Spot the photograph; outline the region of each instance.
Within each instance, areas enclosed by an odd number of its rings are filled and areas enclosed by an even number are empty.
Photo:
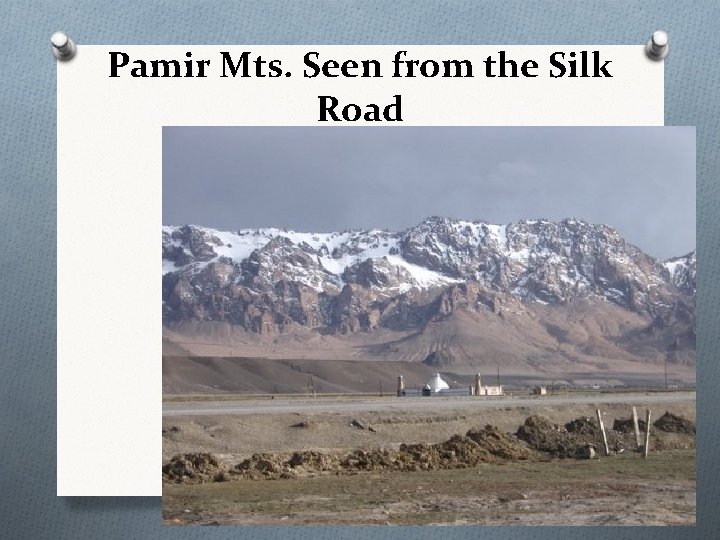
[[[162,133],[162,505],[164,525],[696,525],[696,131],[694,127],[338,127],[163,126]]]

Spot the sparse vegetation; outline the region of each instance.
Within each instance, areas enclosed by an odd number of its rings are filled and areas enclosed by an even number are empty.
[[[641,525],[695,524],[695,453],[691,450],[676,450],[653,454],[645,461],[635,454],[623,454],[597,460],[554,460],[541,462],[483,463],[474,468],[343,476],[332,475],[270,481],[213,483],[200,485],[166,484],[163,490],[163,513],[166,524],[386,524],[411,525],[443,523],[458,524],[531,524],[564,525],[635,524]]]
[[[448,413],[372,410],[351,416],[340,413],[287,414],[275,413],[235,416],[172,417],[164,428],[164,453],[185,452],[166,462],[163,492],[163,513],[166,524],[531,524],[561,525],[637,524],[642,525],[695,524],[695,463],[694,402],[674,403],[651,430],[651,452],[647,461],[634,451],[633,432],[608,430],[611,443],[624,441],[628,450],[606,456],[598,447],[595,460],[581,459],[576,449],[598,444],[598,425],[588,414],[598,405],[507,407],[479,411],[466,403]],[[605,404],[606,426],[627,418],[628,405]],[[529,436],[523,441],[514,435],[522,424]],[[364,426],[375,426],[375,431],[353,427],[353,420]],[[477,428],[490,422],[501,427]]]

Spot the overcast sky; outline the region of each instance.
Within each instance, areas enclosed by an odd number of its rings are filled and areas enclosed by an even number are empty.
[[[191,223],[227,230],[266,227],[322,232],[360,228],[404,229],[434,215],[505,224],[520,219],[573,217],[614,226],[627,240],[660,259],[684,254],[695,248],[695,128],[689,127],[625,128],[337,127],[165,127],[163,131],[163,223],[177,225]]]

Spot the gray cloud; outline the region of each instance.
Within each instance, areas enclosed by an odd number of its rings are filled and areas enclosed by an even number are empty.
[[[503,224],[523,218],[578,218],[615,227],[630,241],[650,254],[662,258],[686,253],[695,247],[695,129],[691,127],[633,128],[496,128],[474,127],[421,128],[323,127],[297,128],[273,127],[166,127],[163,131],[163,224],[195,223],[228,230],[275,226],[307,231],[326,231],[353,228],[386,228],[400,231],[433,214]]]

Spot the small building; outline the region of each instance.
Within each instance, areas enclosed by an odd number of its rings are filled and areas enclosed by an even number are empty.
[[[485,386],[481,384],[481,374],[477,373],[476,377],[474,393],[477,396],[503,396],[503,387],[499,385],[497,386]]]
[[[543,386],[538,386],[533,389],[533,394],[536,395],[546,395],[547,393],[547,387]]]
[[[503,396],[503,386],[482,386],[481,391],[479,395],[490,396]]]
[[[503,387],[499,385],[495,386],[483,386],[481,383],[480,374],[478,374],[474,385],[451,388],[449,384],[443,380],[439,373],[435,373],[431,379],[420,388],[410,389],[406,389],[404,376],[400,375],[397,380],[397,396],[400,397],[411,395],[434,396],[432,395],[453,396],[504,396]]]

